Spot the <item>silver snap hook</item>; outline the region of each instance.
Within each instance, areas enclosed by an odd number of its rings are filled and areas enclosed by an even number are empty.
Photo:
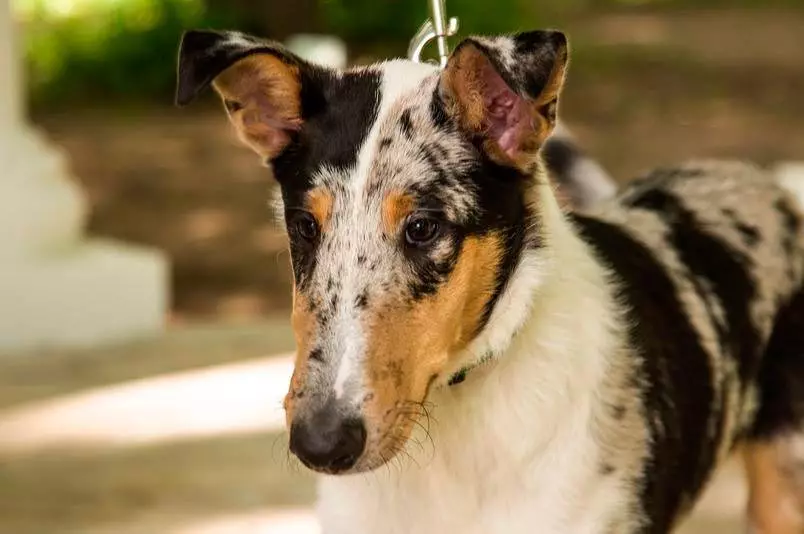
[[[458,19],[454,17],[447,19],[445,5],[445,0],[429,0],[431,18],[426,20],[411,40],[408,49],[408,56],[412,61],[421,62],[421,54],[425,46],[434,39],[437,44],[439,63],[442,68],[446,65],[449,54],[447,38],[456,34],[459,27]]]

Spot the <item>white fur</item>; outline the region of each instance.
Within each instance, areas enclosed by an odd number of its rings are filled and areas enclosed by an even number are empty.
[[[377,146],[381,128],[389,111],[402,95],[419,87],[423,79],[437,71],[434,66],[402,60],[392,60],[380,65],[382,73],[382,85],[380,91],[381,97],[377,117],[364,142],[358,154],[357,167],[351,181],[355,199],[360,199],[362,193],[371,174],[372,165]],[[358,214],[363,207],[359,202],[354,202],[353,206]]]
[[[362,360],[365,346],[365,337],[362,326],[358,318],[354,316],[344,318],[343,314],[353,311],[353,307],[341,306],[338,323],[338,338],[343,339],[344,345],[334,384],[334,393],[338,400],[344,397],[347,382],[359,371],[359,361]]]
[[[429,399],[433,404],[429,442],[423,432],[415,433],[399,461],[365,474],[321,478],[318,510],[324,534],[591,534],[604,532],[622,507],[621,494],[622,480],[616,476],[600,477],[598,448],[594,433],[601,385],[610,355],[620,341],[614,326],[616,313],[604,272],[564,220],[548,186],[543,186],[541,203],[548,247],[527,253],[486,329],[471,350],[500,350],[496,358],[483,368],[474,370],[462,385],[437,388]]]
[[[379,214],[367,207],[361,200],[371,174],[373,160],[376,152],[380,128],[389,110],[398,100],[401,94],[412,90],[420,85],[422,80],[437,70],[433,66],[404,61],[391,61],[381,65],[382,76],[381,97],[377,119],[359,151],[356,166],[350,173],[349,178],[341,181],[350,184],[351,191],[348,197],[348,227],[341,229],[342,246],[336,251],[340,260],[349,260],[348,264],[352,265],[357,250],[371,241],[365,230],[377,227]],[[341,279],[340,303],[334,327],[336,331],[335,339],[342,340],[344,345],[341,350],[333,388],[336,398],[341,399],[346,395],[347,383],[360,384],[364,375],[363,363],[365,355],[365,335],[361,320],[353,304],[361,285],[365,283],[353,269],[340,269]],[[354,388],[352,392],[355,400],[362,398],[364,392],[359,388]],[[317,180],[324,181],[331,170],[323,168]]]

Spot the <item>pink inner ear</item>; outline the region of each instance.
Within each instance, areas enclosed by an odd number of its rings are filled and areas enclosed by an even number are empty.
[[[486,109],[487,133],[509,157],[515,157],[520,145],[521,137],[532,125],[525,100],[513,91],[490,64],[484,70],[482,79],[484,104]]]

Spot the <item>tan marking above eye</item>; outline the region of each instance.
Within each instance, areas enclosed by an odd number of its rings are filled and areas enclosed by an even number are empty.
[[[394,234],[400,225],[414,209],[415,205],[413,197],[405,193],[398,191],[392,191],[384,197],[382,204],[382,222],[384,231],[388,234]]]
[[[334,200],[332,195],[328,190],[319,187],[314,189],[307,193],[305,201],[307,208],[315,218],[319,226],[322,230],[326,230],[328,226],[331,217]]]

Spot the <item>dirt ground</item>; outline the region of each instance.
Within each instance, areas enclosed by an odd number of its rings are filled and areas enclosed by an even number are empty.
[[[750,11],[600,14],[563,24],[573,39],[575,52],[562,113],[585,147],[622,182],[648,168],[695,157],[743,158],[769,164],[782,159],[804,159],[804,49],[801,38],[804,12]],[[268,207],[272,183],[268,172],[253,155],[237,145],[216,103],[210,98],[193,108],[72,109],[57,113],[37,113],[36,120],[65,150],[75,174],[84,185],[92,205],[89,232],[159,247],[168,252],[173,264],[174,307],[177,318],[220,317],[252,317],[288,307],[290,278],[283,238]]]

